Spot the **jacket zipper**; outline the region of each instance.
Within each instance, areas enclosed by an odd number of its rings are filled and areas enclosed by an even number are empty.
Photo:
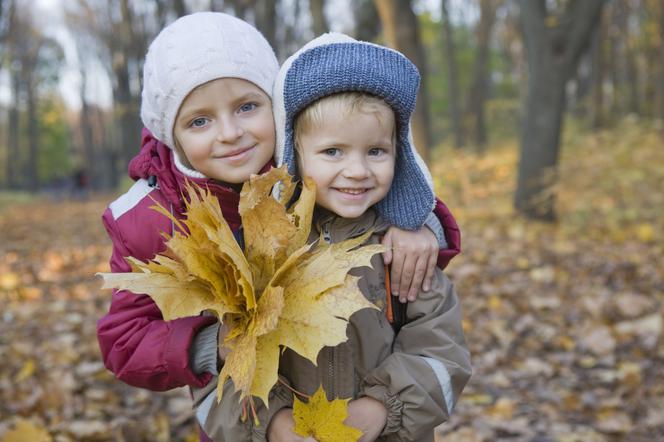
[[[335,350],[336,346],[329,349],[328,362],[328,371],[327,375],[328,375],[327,389],[328,397],[332,397],[332,400],[337,397],[335,389],[335,383],[334,379],[335,379],[334,373],[335,357]]]
[[[335,385],[334,378],[335,380],[335,347],[332,347],[327,350],[328,355],[327,374],[326,391],[327,395],[333,399],[336,398]],[[325,222],[322,226],[323,239],[329,244],[333,241],[332,240],[329,228],[329,222]]]

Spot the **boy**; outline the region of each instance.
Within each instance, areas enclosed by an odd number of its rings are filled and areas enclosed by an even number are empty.
[[[310,239],[337,242],[373,231],[368,242],[377,243],[389,224],[406,227],[420,223],[431,209],[434,199],[430,178],[410,141],[409,124],[419,83],[416,67],[398,52],[372,44],[359,42],[339,34],[327,34],[314,40],[285,62],[276,81],[274,94],[278,157],[296,177],[310,176],[317,184],[315,226]],[[263,440],[262,427],[267,427],[267,439],[271,441],[307,440],[294,434],[292,410],[285,384],[303,396],[311,396],[321,384],[329,398],[352,398],[346,423],[363,431],[362,441],[381,440],[434,441],[434,427],[447,419],[470,375],[470,360],[463,336],[459,303],[450,281],[438,270],[431,291],[419,293],[415,301],[406,305],[392,303],[381,258],[377,256],[372,261],[373,268],[354,269],[351,273],[360,277],[359,286],[366,298],[378,306],[380,310],[364,309],[354,314],[349,321],[347,342],[321,351],[316,365],[287,348],[280,361],[281,380],[271,394],[269,413],[257,428],[250,420],[243,423],[238,420],[237,397],[225,395],[218,405],[209,396],[201,402],[197,414],[204,429],[216,440]]]

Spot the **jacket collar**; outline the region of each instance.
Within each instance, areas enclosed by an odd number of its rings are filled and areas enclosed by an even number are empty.
[[[326,234],[330,235],[329,239],[333,242],[339,241],[360,236],[370,230],[377,234],[383,234],[391,225],[385,220],[372,208],[368,209],[362,216],[355,218],[343,218],[326,209],[317,206],[314,211],[314,224],[317,235]]]

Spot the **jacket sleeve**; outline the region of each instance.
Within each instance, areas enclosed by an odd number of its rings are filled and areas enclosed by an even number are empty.
[[[211,316],[198,316],[165,321],[158,307],[149,296],[122,290],[114,290],[108,313],[99,320],[97,326],[97,336],[105,366],[119,379],[130,385],[157,391],[167,390],[186,385],[201,387],[208,383],[212,376],[209,372],[197,375],[191,370],[189,352],[193,338],[201,329],[214,323],[216,319]],[[127,272],[131,270],[124,257],[131,255],[111,212],[107,209],[102,218],[107,231],[113,243],[113,250],[110,262],[111,272]]]
[[[224,386],[222,400],[217,403],[216,396],[216,379],[203,389],[193,389],[195,413],[198,423],[208,437],[215,441],[222,442],[248,441],[255,442],[266,442],[266,430],[273,417],[281,408],[293,408],[293,393],[283,384],[288,382],[284,377],[280,376],[281,382],[277,383],[271,390],[268,397],[268,407],[259,399],[254,398],[254,405],[258,424],[251,417],[248,406],[247,409],[249,414],[244,420],[242,414],[242,407],[239,400],[240,394],[235,390],[232,380],[227,380]]]
[[[447,246],[446,248],[441,248],[438,255],[437,266],[442,270],[444,270],[453,258],[461,252],[461,236],[460,229],[454,217],[448,208],[440,199],[436,198],[436,202],[433,213],[436,215],[442,225]]]
[[[465,343],[461,322],[460,306],[452,284],[442,272],[438,272],[431,291],[419,293],[417,301],[408,304],[408,323],[403,326],[395,338],[393,352],[377,367],[366,375],[362,382],[360,396],[369,396],[382,402],[388,410],[388,420],[382,434],[386,440],[411,441],[420,440],[424,434],[432,432],[433,428],[448,419],[458,398],[469,379],[471,374],[470,355]]]

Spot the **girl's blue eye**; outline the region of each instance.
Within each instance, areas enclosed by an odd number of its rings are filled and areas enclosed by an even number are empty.
[[[323,151],[325,155],[330,156],[336,156],[340,155],[341,152],[339,148],[328,148]]]
[[[191,127],[204,127],[208,120],[206,119],[208,118],[201,117],[195,119],[190,123]]]
[[[255,103],[246,103],[242,105],[239,107],[240,112],[249,112],[253,110],[257,107],[257,104]]]
[[[379,156],[385,153],[385,150],[381,148],[371,148],[368,153],[369,153],[370,156]]]

